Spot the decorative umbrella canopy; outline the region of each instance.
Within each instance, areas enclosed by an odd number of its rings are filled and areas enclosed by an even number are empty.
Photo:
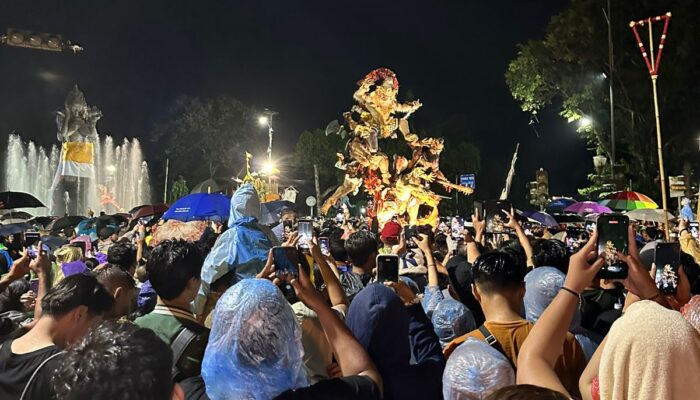
[[[558,222],[553,216],[549,214],[544,212],[534,211],[526,211],[521,214],[529,219],[539,223],[544,226],[551,227],[558,226]]]
[[[565,208],[577,202],[575,199],[569,198],[560,198],[555,200],[554,200],[548,204],[545,208],[548,213],[554,213],[558,212],[559,213],[563,212]]]
[[[664,223],[664,211],[660,209],[637,209],[624,213],[631,219],[642,221],[647,221],[659,223]],[[669,221],[675,218],[671,213],[667,212],[666,213]]]
[[[625,211],[640,209],[655,209],[659,207],[654,201],[644,194],[632,191],[620,191],[609,194],[598,203],[614,210]]]
[[[228,219],[230,211],[230,198],[222,194],[214,193],[210,194],[204,193],[195,193],[183,197],[176,201],[162,217],[164,220],[174,219],[186,222],[198,220],[218,220],[225,221]]]
[[[35,197],[28,193],[22,192],[18,192],[9,191],[5,192],[0,192],[0,209],[32,208],[45,207],[45,205]]]
[[[599,214],[612,213],[613,211],[609,208],[600,204],[590,201],[584,201],[575,203],[565,208],[564,211],[578,214],[583,216],[590,214]]]

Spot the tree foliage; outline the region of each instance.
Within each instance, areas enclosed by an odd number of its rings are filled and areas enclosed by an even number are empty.
[[[313,182],[313,167],[315,163],[318,167],[319,171],[319,179],[322,192],[330,187],[338,184],[342,178],[342,171],[334,167],[337,160],[336,153],[343,153],[345,142],[340,136],[335,134],[326,135],[324,129],[316,129],[312,131],[304,131],[300,136],[295,146],[294,163],[301,171],[304,178],[309,182]]]
[[[163,139],[166,150],[170,159],[171,172],[173,176],[177,174],[183,175],[189,182],[196,182],[225,173],[229,176],[234,172],[234,166],[244,165],[246,151],[253,153],[260,151],[266,147],[265,131],[256,125],[256,111],[233,97],[221,96],[213,98],[184,97],[177,102],[166,121],[157,125],[156,134]]]
[[[612,29],[615,53],[614,74],[614,93],[616,152],[617,163],[623,165],[625,171],[624,182],[633,179],[635,188],[654,194],[658,193],[658,164],[656,156],[655,124],[650,78],[629,25],[629,21],[663,14],[669,10],[673,13],[660,70],[659,85],[659,99],[661,108],[666,170],[671,174],[680,172],[684,157],[693,156],[693,144],[697,138],[697,125],[693,114],[686,111],[700,107],[699,85],[700,71],[700,53],[696,51],[700,35],[700,8],[695,0],[669,0],[661,1],[643,0],[634,2],[612,1]],[[534,113],[553,104],[561,107],[560,114],[572,123],[585,116],[593,121],[593,125],[579,128],[579,132],[597,147],[597,152],[611,158],[608,81],[610,70],[608,63],[607,24],[602,11],[603,1],[573,0],[568,8],[550,20],[543,39],[530,41],[520,45],[517,57],[509,64],[505,77],[511,93],[525,112]],[[662,26],[655,23],[655,52]],[[649,51],[647,27],[640,32]]]

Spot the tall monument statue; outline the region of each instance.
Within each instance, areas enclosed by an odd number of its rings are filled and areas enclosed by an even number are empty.
[[[52,214],[57,215],[84,215],[87,209],[90,191],[94,189],[95,172],[94,167],[94,144],[98,136],[95,123],[102,117],[102,113],[96,106],[88,106],[84,95],[76,85],[68,94],[64,104],[64,109],[56,112],[57,137],[61,143],[61,152],[58,166],[51,189],[52,195]]]

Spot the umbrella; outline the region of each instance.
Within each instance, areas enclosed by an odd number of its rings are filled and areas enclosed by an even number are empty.
[[[43,228],[47,227],[50,223],[54,221],[55,219],[54,217],[44,216],[40,217],[35,217],[27,221],[30,224],[34,226],[39,226]]]
[[[6,236],[23,232],[29,229],[31,229],[31,225],[24,223],[14,223],[16,224],[0,225],[0,236]]]
[[[569,213],[564,213],[562,214],[552,214],[552,215],[559,224],[575,223],[579,223],[584,222],[584,221],[583,217],[577,214]]]
[[[159,204],[147,205],[142,207],[137,210],[132,216],[132,220],[137,220],[141,218],[144,218],[159,214],[165,213],[169,208],[168,204],[158,203]]]
[[[645,195],[637,192],[629,191],[619,191],[607,195],[603,200],[599,201],[599,204],[604,205],[614,210],[627,211],[639,209],[654,209],[659,207],[655,202]]]
[[[553,216],[549,214],[544,212],[534,211],[525,211],[522,215],[532,220],[541,224],[541,225],[551,227],[559,225],[557,221]]]
[[[660,209],[637,209],[624,213],[631,219],[642,221],[647,221],[661,223],[665,223],[664,216],[664,211]],[[671,213],[667,212],[666,213],[669,221],[675,218]]]
[[[564,197],[551,201],[544,209],[549,213],[563,212],[565,208],[577,202],[575,199],[569,198],[562,198]]]
[[[66,216],[58,219],[54,221],[47,226],[47,230],[55,231],[64,229],[68,228],[72,228],[79,224],[82,221],[86,219],[86,217],[80,216]]]
[[[285,200],[279,200],[270,202],[262,203],[262,210],[260,223],[265,225],[269,225],[278,224],[282,210],[287,209],[296,210],[295,204],[289,201]]]
[[[198,241],[201,237],[208,224],[206,221],[196,221],[184,222],[173,219],[164,222],[163,224],[154,228],[153,238],[149,244],[149,246],[155,246],[159,243],[165,240],[176,239],[181,239],[192,242]]]
[[[59,248],[68,243],[68,239],[52,236],[46,236],[41,238],[42,243],[48,247],[51,251],[54,251],[55,249]]]
[[[96,232],[99,234],[103,229],[107,228],[115,231],[119,228],[121,224],[127,222],[128,220],[125,216],[117,214],[113,215],[102,215],[98,217],[95,224]]]
[[[2,220],[2,222],[0,224],[5,225],[18,223],[22,223],[27,222],[27,220],[23,218],[9,218]]]
[[[18,192],[9,191],[5,192],[0,192],[0,209],[32,208],[45,207],[45,205],[35,197],[28,193],[22,192]]]
[[[230,210],[230,198],[222,194],[214,193],[210,194],[204,193],[195,193],[183,197],[176,201],[162,217],[164,220],[174,219],[186,222],[197,220],[219,220],[223,221],[228,219]]]
[[[584,201],[575,203],[569,206],[564,209],[565,212],[575,213],[581,215],[595,214],[599,214],[612,213],[612,210],[609,208],[600,204],[590,201]]]
[[[20,211],[15,212],[11,211],[0,217],[0,220],[4,221],[8,219],[17,219],[28,220],[32,218],[32,215],[26,212]]]

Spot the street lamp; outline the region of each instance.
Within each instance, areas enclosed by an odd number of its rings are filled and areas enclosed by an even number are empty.
[[[268,163],[272,165],[272,143],[273,135],[274,131],[272,125],[272,120],[273,116],[278,114],[277,112],[270,110],[266,108],[264,112],[259,116],[258,121],[259,125],[268,127],[269,142],[267,151],[268,159]]]

